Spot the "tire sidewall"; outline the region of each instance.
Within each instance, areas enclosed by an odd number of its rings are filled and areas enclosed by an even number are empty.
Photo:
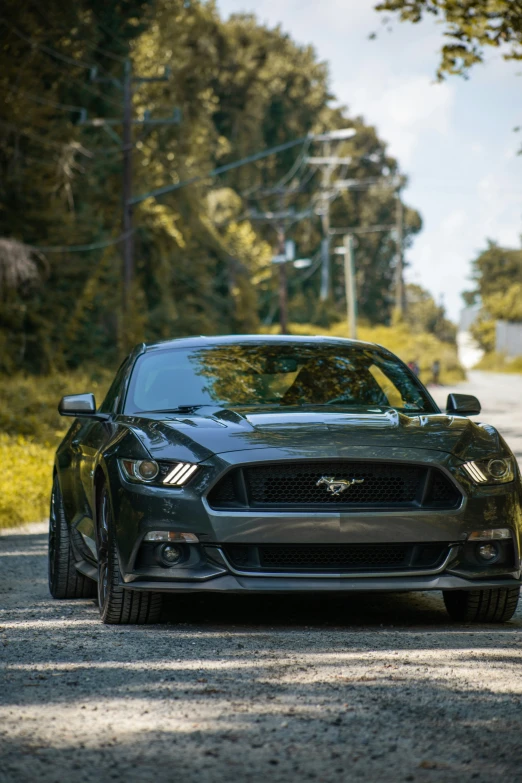
[[[112,599],[115,593],[119,593],[123,589],[119,586],[120,578],[120,571],[115,539],[111,498],[107,485],[104,481],[99,494],[97,505],[97,524],[96,529],[98,556],[98,585],[97,600],[101,618],[103,622],[107,621],[110,612]],[[100,558],[101,553],[106,546],[106,561]],[[106,521],[106,540],[104,541],[102,530]],[[105,590],[103,583],[104,575],[106,579],[106,586]],[[106,513],[105,521],[101,516]]]
[[[58,586],[57,582],[59,573],[60,557],[60,552],[63,545],[65,519],[62,504],[61,494],[59,482],[57,474],[54,473],[50,500],[49,521],[48,544],[48,584],[51,595],[56,596],[58,592]],[[69,543],[67,539],[67,547]]]

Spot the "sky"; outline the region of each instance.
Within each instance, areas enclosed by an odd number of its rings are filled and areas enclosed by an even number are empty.
[[[376,14],[371,0],[217,0],[222,16],[240,12],[253,12],[262,23],[281,26],[296,42],[313,45],[320,59],[329,62],[332,91],[352,116],[362,115],[367,123],[374,125],[410,182],[403,199],[422,214],[423,230],[407,253],[407,280],[427,287],[439,302],[442,296],[450,318],[457,320],[463,304],[460,293],[471,288],[471,263],[490,238],[505,246],[520,247],[522,228],[522,155],[516,155],[522,144],[522,134],[512,130],[522,123],[522,62],[505,62],[496,50],[488,54],[486,65],[474,67],[468,80],[453,76],[441,84],[435,81],[439,50],[443,40],[441,25],[431,20],[415,25],[392,21],[391,25],[383,25],[383,14]],[[378,33],[375,41],[368,38],[372,32]]]

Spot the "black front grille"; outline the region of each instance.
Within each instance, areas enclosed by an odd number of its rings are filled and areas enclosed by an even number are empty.
[[[226,557],[235,568],[245,571],[279,571],[356,572],[361,571],[434,569],[441,563],[448,551],[448,543],[413,544],[409,543],[383,543],[381,544],[297,545],[264,545],[230,544],[223,547]]]
[[[209,494],[209,503],[211,507],[219,509],[244,507],[286,510],[304,510],[336,508],[377,508],[384,509],[425,507],[430,508],[454,508],[460,503],[461,495],[452,482],[439,470],[418,465],[383,462],[355,461],[301,461],[292,463],[273,463],[236,468],[223,477]]]

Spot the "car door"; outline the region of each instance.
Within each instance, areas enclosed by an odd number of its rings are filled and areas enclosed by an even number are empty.
[[[91,419],[79,419],[79,427],[72,437],[71,446],[73,453],[73,469],[76,477],[75,484],[77,489],[76,506],[78,512],[75,525],[92,555],[96,557],[96,539],[94,521],[95,516],[94,501],[94,475],[98,461],[98,457],[114,434],[115,426],[112,418],[118,411],[123,395],[129,360],[125,359],[120,367],[110,388],[102,404],[99,408],[99,412],[109,414],[111,418],[106,421],[99,421]]]

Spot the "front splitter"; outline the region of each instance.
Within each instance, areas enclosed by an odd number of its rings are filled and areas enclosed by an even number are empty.
[[[298,593],[391,592],[414,592],[436,590],[464,590],[506,588],[520,587],[522,581],[511,578],[499,578],[487,580],[469,580],[456,576],[446,574],[426,577],[349,579],[293,577],[244,577],[227,574],[202,582],[182,581],[121,583],[122,587],[130,590],[141,591],[192,593],[236,593],[293,594]]]

